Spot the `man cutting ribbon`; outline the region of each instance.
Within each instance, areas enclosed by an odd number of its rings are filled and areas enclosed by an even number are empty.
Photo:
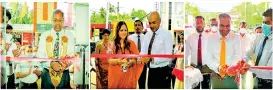
[[[247,60],[251,60],[251,56],[255,55],[254,56],[255,64],[253,65],[258,66],[271,66],[272,68],[272,57],[273,59],[272,52],[273,54],[272,47],[272,9],[268,9],[262,14],[263,16],[263,25],[262,27],[263,35],[260,36],[256,38],[250,48],[246,53],[246,55],[245,59]],[[253,88],[257,89],[272,89],[272,70],[268,71],[269,70],[266,70],[250,69],[252,68],[248,69],[255,74],[253,75],[258,83],[258,85]]]
[[[207,61],[206,59],[208,67],[214,71],[211,78],[212,88],[215,89],[237,89],[238,87],[238,85],[234,82],[235,78],[234,76],[229,76],[227,72],[226,73],[227,68],[233,65],[237,65],[235,64],[240,60],[241,56],[241,45],[239,36],[231,32],[231,18],[228,14],[224,13],[223,13],[219,15],[219,32],[208,37],[207,46],[207,52],[205,56],[207,56]]]
[[[54,11],[52,16],[54,17],[52,18],[53,24],[53,29],[47,31],[43,33],[40,37],[39,46],[37,54],[37,57],[39,58],[62,59],[69,57],[75,56],[74,49],[75,44],[73,34],[63,29],[64,19],[64,14],[60,9],[59,11],[58,9]],[[45,63],[44,64],[44,68],[48,68],[43,71],[42,78],[42,89],[63,88],[71,88],[69,84],[70,84],[70,79],[69,74],[67,68],[71,64],[67,61],[55,61],[53,62],[49,61]]]

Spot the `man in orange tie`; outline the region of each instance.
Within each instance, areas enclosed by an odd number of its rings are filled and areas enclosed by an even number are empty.
[[[234,82],[235,78],[234,74],[232,75],[226,73],[228,67],[235,65],[239,60],[241,57],[241,47],[240,37],[237,35],[231,32],[230,33],[231,27],[231,18],[228,14],[224,13],[223,13],[219,15],[219,32],[208,37],[207,46],[207,52],[205,56],[207,56],[206,59],[208,67],[214,71],[211,78],[211,84],[213,89],[237,89],[238,87],[238,85]]]

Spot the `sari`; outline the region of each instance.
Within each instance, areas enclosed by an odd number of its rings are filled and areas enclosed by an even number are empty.
[[[96,61],[96,65],[97,63],[96,67],[98,71],[96,72],[97,82],[97,89],[107,89],[108,87],[108,65],[109,67],[108,59],[106,58],[98,58]],[[99,54],[109,54],[112,50],[113,49],[112,46],[111,42],[110,42],[106,45],[102,43],[99,44],[104,45],[105,49],[104,47],[102,50],[99,50]]]
[[[144,64],[133,64],[132,66],[127,68],[127,72],[123,72],[122,67],[119,65],[109,65],[108,70],[108,88],[111,89],[136,89],[137,87],[137,83],[140,76],[142,72]],[[130,46],[130,52],[129,50],[125,50],[124,54],[139,54],[139,52],[135,43],[131,40],[129,40]],[[122,54],[122,51],[120,50],[116,53],[118,54]]]

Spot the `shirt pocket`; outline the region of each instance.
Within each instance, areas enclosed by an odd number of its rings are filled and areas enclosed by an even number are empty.
[[[152,51],[156,51],[154,52],[158,53],[162,51],[164,51],[164,41],[162,40],[155,40],[152,46]],[[148,45],[149,45],[149,44],[148,43]]]

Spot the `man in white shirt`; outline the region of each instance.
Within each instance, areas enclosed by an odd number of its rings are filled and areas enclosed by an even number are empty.
[[[239,26],[240,26],[239,29],[239,33],[241,42],[241,46],[242,56],[244,56],[246,52],[250,47],[250,45],[252,40],[247,32],[248,32],[246,28],[246,22],[241,22]]]
[[[199,88],[205,89],[209,89],[210,87],[210,76],[209,72],[205,71],[205,67],[208,71],[208,68],[205,62],[205,57],[207,41],[208,36],[204,31],[205,23],[205,19],[201,16],[196,16],[195,18],[196,32],[188,36],[186,44],[185,55],[185,62],[186,66],[192,66],[198,68],[202,72],[203,76],[203,81],[196,86],[195,89],[201,89]]]
[[[40,38],[38,46],[39,48],[38,47],[37,57],[40,58],[62,59],[66,57],[72,57],[75,53],[74,54],[74,49],[75,43],[74,38],[72,33],[63,29],[64,21],[64,14],[60,9],[59,11],[58,9],[53,12],[53,27],[52,29],[45,32],[40,36]],[[46,69],[47,68],[48,68],[50,64],[48,62],[44,65]],[[67,65],[64,66],[67,67]]]
[[[208,39],[207,48],[207,52],[205,56],[207,57],[207,58],[206,62],[210,69],[211,69],[216,73],[213,73],[211,78],[212,88],[215,89],[226,89],[231,88],[229,89],[234,89],[238,88],[238,85],[234,82],[235,78],[236,77],[227,74],[226,72],[227,68],[233,65],[236,65],[239,60],[241,57],[241,45],[239,36],[231,32],[231,18],[228,14],[224,13],[223,13],[219,15],[219,33],[214,34],[209,36]]]
[[[218,32],[218,22],[216,18],[212,18],[211,20],[210,18],[210,28],[206,30],[205,31],[205,32],[210,34],[214,34]]]
[[[158,12],[154,11],[149,15],[148,19],[151,30],[150,30],[145,34],[143,42],[141,49],[141,54],[172,54],[173,42],[172,37],[170,32],[160,27],[161,20],[160,16]],[[150,58],[150,62],[148,62],[147,66],[149,67],[148,78],[148,88],[151,89],[170,89],[171,87],[171,80],[170,75],[171,77],[170,69],[168,66],[171,59],[172,58]]]
[[[13,89],[14,85],[12,84],[8,84],[8,78],[9,66],[7,62],[3,60],[1,60],[1,88],[4,89],[10,88],[12,87]],[[2,21],[1,20],[0,22],[2,22],[1,26],[1,32],[4,37],[3,33],[4,34],[6,33],[2,32],[2,29],[6,29],[4,28],[12,17],[11,13],[4,7],[3,6],[2,4],[0,8],[1,8]],[[4,39],[3,41],[5,42],[0,41],[2,42],[2,48],[6,50],[3,51],[5,52],[0,55],[4,55],[3,56],[7,54],[6,43],[7,43]],[[2,36],[0,37],[4,38]],[[8,48],[10,46],[9,44]],[[6,36],[5,39],[7,38]]]
[[[251,37],[246,28],[247,25],[246,22],[241,22],[239,25],[238,35],[240,36],[241,46],[242,56],[245,56],[246,51],[248,51],[250,47],[250,45],[252,42],[253,41]],[[248,88],[246,87],[248,82],[246,81],[252,78],[248,78],[247,75],[252,75],[250,74],[244,74],[246,75],[242,75],[241,78],[242,78],[240,84],[241,84],[243,89]],[[246,63],[250,63],[252,62],[248,62]],[[250,73],[249,71],[248,73]]]
[[[139,52],[141,52],[141,45],[143,41],[144,37],[143,30],[143,24],[140,20],[136,20],[134,23],[134,25],[135,33],[129,36],[130,39],[134,41],[137,45]],[[146,77],[147,67],[148,66],[144,65],[142,73],[138,81],[139,87],[139,89],[145,89]]]
[[[36,81],[37,81],[39,76],[41,76],[43,68],[42,69],[41,65],[39,61],[15,61],[19,64],[16,65],[15,72],[15,76],[16,80],[20,83],[21,89],[38,89],[38,87]],[[31,58],[33,57],[32,48],[31,46],[27,46],[25,52],[24,57],[28,57]]]
[[[39,41],[38,48],[37,57],[40,58],[63,59],[67,57],[73,57],[75,54],[74,49],[75,43],[74,39],[75,39],[72,33],[63,29],[64,21],[64,13],[60,10],[58,9],[54,10],[52,17],[53,16],[52,20],[53,22],[53,28],[50,30],[43,33],[42,34]],[[45,81],[52,76],[48,76],[50,73],[50,67],[57,67],[61,68],[61,73],[65,73],[60,75],[65,76],[69,76],[69,73],[66,72],[69,70],[67,70],[70,65],[71,65],[70,61],[60,61],[62,62],[56,61],[47,61],[43,63],[42,63],[44,68],[46,68],[44,71],[46,70],[48,72],[43,72],[42,77],[44,74],[44,78],[42,78],[42,88],[49,88],[47,89],[53,88],[52,85],[44,84],[49,82]],[[55,63],[58,62],[58,64],[51,64],[54,63]],[[61,64],[61,67],[58,66],[60,66],[59,64]],[[61,82],[63,81],[59,81],[57,82]],[[54,83],[56,82],[52,82],[50,83]]]
[[[19,55],[21,53],[17,53],[19,52],[20,45],[21,47],[20,43],[21,45],[21,40],[19,39],[14,39],[13,34],[12,36],[13,28],[12,26],[8,24],[6,28],[6,43],[5,48],[7,52],[7,56],[11,57],[15,57]],[[17,47],[18,45],[19,47]]]
[[[254,56],[255,66],[268,66],[272,67],[272,57],[273,59],[272,52],[273,54],[272,47],[272,9],[267,9],[263,14],[263,25],[262,27],[263,35],[256,38],[254,42],[246,53],[246,55],[245,59],[249,60],[253,59],[251,58],[254,54]],[[272,89],[272,70],[265,70],[251,69],[250,67],[249,71],[253,72],[257,82],[258,82],[258,86],[253,87],[255,88],[260,89]]]

